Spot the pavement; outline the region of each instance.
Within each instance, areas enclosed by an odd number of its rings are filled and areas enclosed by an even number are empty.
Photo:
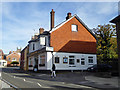
[[[9,89],[13,89],[9,86],[11,85],[9,85],[5,82],[2,80],[1,81],[2,77],[1,76],[2,68],[0,66],[0,89],[6,88]]]
[[[61,73],[61,72],[59,73],[58,71],[57,76],[56,78],[51,78],[51,73],[43,73],[28,71],[20,70],[16,70],[19,72],[30,74],[30,75],[35,77],[39,79],[51,81],[57,81],[67,83],[71,83],[81,85],[89,86],[94,88],[103,89],[114,90],[112,89],[117,90],[118,90],[119,87],[118,82],[118,77],[105,77],[107,78],[99,77],[95,76],[94,73],[86,72],[79,72],[81,71],[77,72],[65,72]]]

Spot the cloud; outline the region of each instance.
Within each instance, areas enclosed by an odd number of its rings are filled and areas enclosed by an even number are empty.
[[[112,17],[110,16],[113,15],[117,13],[117,7],[118,9],[117,3],[113,2],[102,2],[98,3],[94,2],[95,3],[84,3],[82,6],[78,7],[77,8],[76,12],[79,17],[83,20],[84,23],[85,21],[85,25],[86,23],[88,27],[92,29],[93,27],[97,27],[98,24],[102,24],[109,23],[109,21]]]
[[[91,28],[95,27],[99,24],[107,22],[106,21],[108,16],[110,16],[110,18],[113,13],[116,13],[116,3],[83,3],[85,2],[79,3],[61,3],[63,4],[55,3],[35,3],[37,2],[29,3],[18,2],[16,3],[3,3],[2,8],[3,6],[2,16],[3,14],[2,20],[3,18],[2,24],[3,22],[2,28],[3,32],[2,35],[3,44],[2,42],[3,48],[6,54],[7,53],[11,50],[16,50],[16,47],[20,46],[20,47],[24,48],[27,43],[31,38],[32,35],[37,32],[38,33],[40,27],[45,28],[45,30],[49,30],[50,22],[50,13],[49,13],[52,8],[56,10],[55,15],[55,25],[57,25],[63,21],[65,20],[66,15],[69,11],[78,15],[89,28]],[[111,13],[109,9],[113,10],[111,11]],[[35,31],[33,30],[34,28],[35,30]],[[59,4],[59,8],[58,6]],[[111,8],[112,7],[114,8]]]

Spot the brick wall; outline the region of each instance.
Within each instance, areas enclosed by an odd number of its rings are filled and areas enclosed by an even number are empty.
[[[86,28],[74,17],[75,18],[73,18],[62,26],[56,30],[51,33],[50,44],[53,48],[54,46],[54,51],[63,51],[65,50],[67,52],[83,52],[84,54],[84,50],[82,51],[79,50],[81,49],[70,49],[72,50],[66,49],[69,47],[65,45],[68,45],[67,43],[69,43],[69,45],[71,44],[72,47],[70,48],[75,48],[79,47],[77,48],[84,47],[82,48],[88,48],[88,50],[86,49],[85,52],[88,53],[96,53],[96,40]],[[74,24],[78,25],[78,32],[72,32],[71,27],[72,24]],[[78,43],[79,45],[76,45],[77,43],[70,43],[71,42],[70,41],[85,42],[90,44],[87,46],[86,45],[84,46],[85,43]],[[92,49],[92,51],[90,50],[89,49]]]

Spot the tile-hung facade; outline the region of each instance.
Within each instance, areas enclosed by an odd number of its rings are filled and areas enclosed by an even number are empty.
[[[50,31],[44,31],[43,27],[39,29],[39,34],[34,36],[29,42],[29,46],[28,63],[28,69],[30,70],[34,70],[34,68],[37,68],[39,70],[51,70],[53,62],[56,66],[56,69],[59,70],[85,70],[89,67],[95,64],[97,64],[96,53],[96,38],[94,34],[92,32],[83,22],[80,18],[76,15],[71,16],[71,13],[68,13],[65,21],[54,27],[54,14],[55,12],[53,10],[50,12],[51,16],[51,27]]]

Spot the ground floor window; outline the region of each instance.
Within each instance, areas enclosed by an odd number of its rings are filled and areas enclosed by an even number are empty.
[[[77,63],[80,63],[80,59],[77,59]]]
[[[63,57],[63,63],[67,64],[68,62],[68,57]]]
[[[85,65],[85,58],[81,58],[81,65]]]
[[[41,55],[43,56],[40,56],[40,62],[39,66],[45,66],[45,55]]]
[[[88,63],[93,63],[93,58],[94,57],[90,56],[88,58]]]
[[[72,56],[69,56],[69,64],[74,65],[74,58],[76,57]]]
[[[30,57],[29,62],[29,67],[33,67],[32,63],[33,65],[32,60],[32,59]]]
[[[55,57],[55,63],[59,63],[59,57]]]

